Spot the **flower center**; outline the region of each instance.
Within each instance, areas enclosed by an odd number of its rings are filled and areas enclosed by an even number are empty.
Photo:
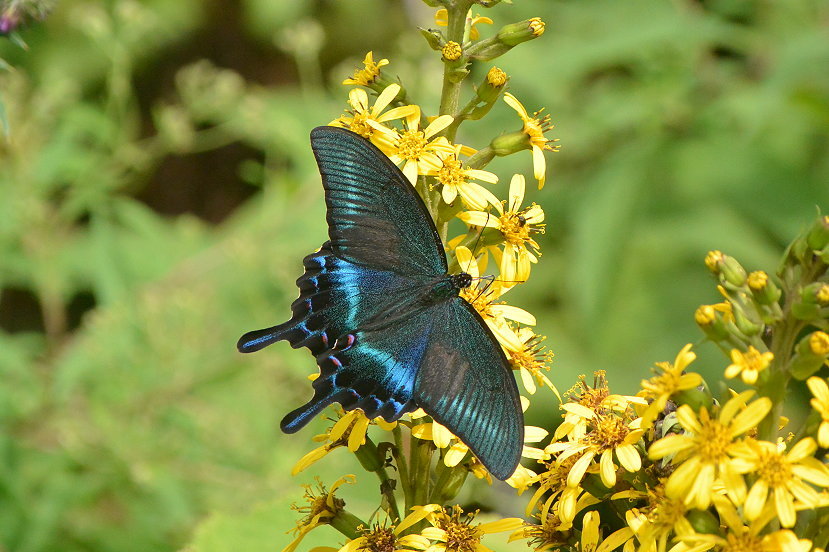
[[[772,487],[782,487],[791,481],[792,475],[791,469],[789,465],[780,454],[774,453],[770,453],[764,450],[760,450],[758,456],[758,469],[757,474]]]
[[[527,223],[526,219],[523,215],[524,211],[520,212],[513,212],[509,211],[500,217],[500,228],[502,233],[507,241],[515,245],[519,245],[528,240],[530,235],[530,227]]]
[[[371,119],[369,114],[362,112],[354,112],[352,120],[349,125],[349,129],[365,138],[370,138],[374,132],[374,128],[367,124],[367,120]]]
[[[762,539],[760,537],[752,535],[748,533],[738,534],[731,532],[726,538],[726,543],[722,548],[722,552],[759,552],[767,549],[767,547],[763,545]]]
[[[437,175],[439,182],[446,186],[455,187],[459,186],[465,183],[466,180],[463,173],[462,164],[456,157],[448,157],[443,160],[443,165],[439,170]]]
[[[726,457],[726,449],[731,442],[731,438],[729,429],[716,420],[710,420],[702,419],[702,431],[698,437],[699,449],[699,454],[703,462],[712,463],[717,463]]]
[[[597,446],[600,452],[614,449],[623,443],[630,431],[624,421],[616,416],[611,415],[598,417],[595,428],[588,437],[589,441],[593,444]]]
[[[648,491],[648,501],[649,503],[647,516],[650,522],[665,530],[671,530],[686,514],[687,508],[682,500],[674,500],[667,497],[664,491],[664,486],[660,485]]]
[[[417,161],[423,154],[428,143],[423,132],[418,130],[407,130],[401,134],[401,136],[396,145],[398,155],[404,159]]]
[[[444,529],[447,535],[446,546],[447,552],[474,552],[480,542],[481,537],[478,533],[477,529],[459,521],[452,520]]]
[[[360,550],[367,550],[371,552],[394,552],[396,548],[396,538],[392,531],[388,528],[378,528],[373,531],[365,535],[365,541],[364,545],[360,547]]]

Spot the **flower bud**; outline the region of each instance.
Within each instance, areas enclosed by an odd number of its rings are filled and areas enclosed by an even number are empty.
[[[496,67],[492,67],[482,82],[476,89],[476,96],[479,101],[477,105],[468,112],[465,116],[466,119],[477,120],[486,115],[500,96],[508,79],[507,75],[503,71]]]
[[[758,335],[764,328],[764,324],[753,321],[747,317],[745,313],[739,308],[733,310],[735,326],[746,336],[751,336]]]
[[[498,40],[504,44],[512,46],[534,39],[543,34],[545,26],[543,22],[540,18],[536,17],[520,22],[507,25],[501,28],[497,35]]]
[[[748,275],[747,283],[755,300],[762,305],[770,305],[778,302],[782,294],[781,290],[774,282],[770,280],[767,274],[763,271],[754,271]]]
[[[729,334],[727,326],[723,317],[712,305],[701,305],[695,312],[694,318],[696,322],[706,335],[715,342],[725,340]]]
[[[819,218],[817,222],[809,230],[806,237],[806,242],[809,248],[815,251],[822,251],[829,243],[829,216],[824,216]]]
[[[720,265],[722,260],[724,256],[722,252],[718,250],[713,250],[708,252],[706,256],[704,261],[706,266],[713,274],[718,275],[720,271]]]
[[[461,45],[453,41],[449,41],[443,46],[441,50],[442,54],[444,60],[449,61],[456,61],[460,59],[463,53]]]
[[[792,308],[792,314],[797,318],[803,320],[809,320],[821,317],[821,308],[829,305],[829,285],[817,281],[802,288],[799,294],[798,300],[793,303]]]
[[[744,286],[747,280],[747,275],[745,270],[736,259],[725,254],[720,264],[720,273],[726,282],[737,288]]]
[[[824,364],[829,354],[829,335],[822,331],[816,331],[800,339],[795,349],[795,355],[791,362],[790,371],[793,377],[800,380],[804,380],[819,370]]]
[[[522,131],[500,135],[493,139],[490,146],[497,156],[504,156],[508,155],[531,148],[531,144],[529,136]]]
[[[696,532],[704,534],[717,535],[721,535],[720,522],[707,510],[689,510],[685,515],[686,518]]]
[[[499,68],[494,65],[488,72],[486,76],[486,83],[493,88],[501,88],[507,83],[508,77],[506,73]]]

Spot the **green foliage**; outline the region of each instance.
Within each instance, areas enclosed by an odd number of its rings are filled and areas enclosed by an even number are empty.
[[[339,115],[348,89],[339,85],[369,48],[392,61],[387,74],[405,75],[422,97],[437,98],[440,64],[407,19],[432,27],[431,11],[393,12],[381,0],[324,4],[324,10],[251,0],[237,8],[220,3],[113,0],[101,3],[64,0],[47,20],[20,31],[30,50],[3,39],[0,57],[13,68],[0,73],[0,245],[0,547],[10,550],[174,550],[189,542],[197,523],[215,511],[193,540],[196,550],[223,550],[223,540],[274,550],[288,542],[295,516],[285,506],[300,496],[289,468],[309,447],[308,435],[282,436],[275,421],[307,394],[304,377],[314,369],[306,355],[281,348],[253,358],[239,358],[232,345],[243,330],[282,320],[293,297],[301,258],[325,239],[321,193],[307,141],[308,130]],[[720,249],[741,259],[748,270],[775,265],[785,243],[829,205],[829,71],[829,47],[820,23],[829,15],[824,2],[805,0],[781,3],[715,1],[694,3],[529,0],[492,9],[497,24],[540,15],[548,23],[544,36],[500,58],[527,109],[548,108],[563,150],[548,157],[548,185],[535,199],[547,209],[548,230],[532,283],[509,300],[532,310],[558,359],[552,380],[567,389],[578,374],[606,368],[617,392],[630,392],[653,361],[671,359],[681,345],[700,335],[691,316],[698,304],[716,302],[702,260],[708,249]],[[231,206],[242,202],[232,189],[252,198],[223,219],[162,199],[178,193],[205,196],[204,176]],[[498,129],[520,126],[507,105],[495,105],[485,125],[460,141],[482,148]],[[241,143],[244,150],[227,172],[236,180],[217,183],[198,171],[198,164]],[[509,181],[513,159],[497,159],[488,168]],[[343,474],[350,466],[327,465],[323,480]],[[174,161],[190,168],[180,173],[167,170]]]

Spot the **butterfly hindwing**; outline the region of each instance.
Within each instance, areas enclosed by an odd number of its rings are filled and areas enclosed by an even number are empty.
[[[423,357],[415,382],[414,401],[438,422],[448,428],[468,446],[496,478],[505,479],[511,475],[520,460],[524,437],[523,415],[517,386],[503,351],[473,307],[459,297],[433,308],[433,325],[444,330],[433,332]]]

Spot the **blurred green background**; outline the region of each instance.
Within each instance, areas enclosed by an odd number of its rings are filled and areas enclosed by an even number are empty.
[[[280,345],[247,358],[234,351],[239,334],[287,319],[302,258],[325,240],[324,208],[307,133],[342,113],[348,88],[340,85],[370,50],[391,61],[384,74],[399,76],[426,112],[434,112],[440,90],[440,62],[414,28],[433,26],[433,10],[416,1],[147,0],[63,1],[46,21],[21,31],[29,51],[2,39],[0,55],[11,67],[0,73],[0,94],[8,124],[0,158],[0,551],[167,551],[191,545],[193,550],[280,550],[297,516],[288,509],[312,475],[290,478],[290,466],[313,446],[309,439],[324,422],[291,437],[280,434],[277,420],[311,394],[305,376],[315,368],[307,353]],[[691,317],[698,304],[720,301],[701,261],[708,249],[718,248],[740,259],[747,268],[773,271],[787,242],[829,204],[829,4],[821,0],[713,0],[707,1],[518,0],[483,12],[500,25],[539,15],[548,24],[542,38],[519,46],[495,62],[511,76],[510,89],[530,111],[547,107],[563,150],[548,156],[548,186],[527,194],[548,212],[542,258],[529,283],[506,298],[534,313],[556,356],[551,378],[563,391],[580,375],[605,368],[613,390],[630,394],[655,360],[671,360],[683,344],[701,339]],[[500,102],[485,121],[461,126],[460,141],[479,148],[500,132],[521,127],[513,110]],[[531,174],[530,153],[497,160],[488,167],[502,177],[494,192],[503,197],[512,172]],[[316,469],[327,484],[358,467],[349,453],[337,450]],[[369,517],[377,484],[366,478],[362,486],[341,493],[356,512]],[[713,346],[701,344],[696,366],[715,379],[726,364]],[[557,402],[542,394],[534,403],[529,422],[551,425],[557,417]],[[312,534],[300,549],[342,541],[326,527]],[[487,504],[490,490],[483,485],[466,498]],[[472,71],[478,81],[490,63]]]

